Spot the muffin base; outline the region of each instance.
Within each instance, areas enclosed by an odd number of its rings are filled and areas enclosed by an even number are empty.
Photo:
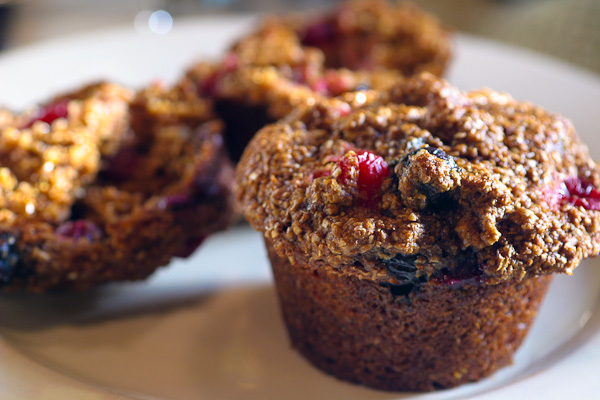
[[[302,265],[292,265],[288,260],[277,255],[267,240],[267,247],[272,266],[281,308],[292,345],[316,367],[340,379],[362,384],[372,388],[391,391],[428,391],[453,387],[465,383],[480,380],[512,362],[513,355],[526,335],[551,281],[551,276],[527,279],[521,282],[492,285],[469,283],[451,285],[427,283],[407,295],[393,296],[390,289],[377,280],[361,279],[356,274],[344,274],[318,262]]]

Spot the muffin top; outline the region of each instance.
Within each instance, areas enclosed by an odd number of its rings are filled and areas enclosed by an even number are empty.
[[[296,67],[304,65],[320,68],[345,68],[351,70],[373,70],[379,68],[396,70],[407,76],[426,71],[438,75],[443,74],[451,55],[450,33],[433,17],[411,4],[382,0],[351,0],[340,3],[334,10],[312,14],[267,18],[255,31],[239,40],[231,49],[243,62],[257,66]]]
[[[375,68],[385,68],[399,71],[406,76],[422,72],[428,72],[442,76],[452,53],[449,31],[443,27],[437,19],[410,3],[385,0],[348,0],[340,4],[334,11],[324,15],[287,22],[299,37],[302,45],[317,48],[324,54],[326,66],[330,68],[347,68],[353,70],[371,70]]]
[[[67,217],[72,203],[80,193],[83,186],[91,182],[101,167],[101,157],[113,155],[126,135],[128,101],[132,98],[132,91],[114,84],[100,83],[87,86],[75,92],[59,96],[45,104],[28,110],[20,114],[0,110],[0,228],[10,227],[19,218],[59,221]]]
[[[268,115],[277,119],[285,116],[296,107],[326,102],[332,97],[362,88],[377,89],[387,88],[399,77],[425,71],[441,75],[447,66],[451,52],[450,34],[433,18],[410,4],[396,4],[381,0],[343,2],[335,11],[313,17],[273,17],[263,20],[257,29],[235,43],[219,63],[199,62],[188,70],[180,85],[195,85],[202,95],[266,106]]]
[[[215,117],[210,100],[199,98],[196,93],[154,84],[134,92],[114,84],[100,83],[63,96],[22,115],[6,112],[0,123],[0,201],[2,205],[0,224],[0,291],[19,291],[44,292],[57,289],[84,290],[101,283],[145,278],[159,266],[168,264],[172,257],[188,257],[208,235],[229,225],[236,217],[231,190],[233,170],[224,153],[222,138],[222,122]]]
[[[583,258],[597,255],[600,250],[600,171],[577,136],[569,120],[529,103],[515,101],[509,95],[483,90],[464,93],[428,73],[398,82],[389,90],[379,92],[359,91],[345,98],[363,106],[341,114],[338,108],[319,105],[299,110],[281,122],[265,127],[251,142],[238,166],[236,190],[247,218],[254,228],[262,231],[281,256],[322,261],[342,271],[397,274],[398,270],[415,268],[419,278],[448,281],[476,278],[488,284],[557,272],[571,273]]]

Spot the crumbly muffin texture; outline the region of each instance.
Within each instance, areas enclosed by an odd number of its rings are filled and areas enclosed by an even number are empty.
[[[395,4],[382,0],[350,1],[341,4],[338,9],[324,16],[306,17],[266,18],[256,31],[244,37],[234,44],[221,62],[214,64],[201,62],[191,67],[184,80],[192,81],[202,93],[253,104],[266,104],[270,117],[282,118],[301,103],[310,105],[323,100],[323,96],[331,97],[362,88],[384,88],[400,77],[426,71],[439,75],[443,74],[450,58],[451,50],[449,34],[435,19],[409,4]]]
[[[323,91],[315,91],[311,86],[288,79],[280,70],[273,66],[267,67],[245,66],[223,73],[220,65],[206,63],[201,65],[197,65],[189,71],[186,78],[179,84],[183,87],[200,87],[200,93],[207,93],[223,101],[230,101],[238,104],[255,105],[260,107],[260,113],[265,114],[268,121],[272,122],[287,115],[295,109],[302,106],[310,106],[317,104],[328,105],[338,103],[338,107],[347,107],[342,102],[331,98]],[[349,91],[355,88],[364,80],[357,79],[357,75],[349,71],[333,71],[327,76],[332,80],[343,73],[347,73],[348,78],[344,83]],[[382,71],[378,76],[390,83],[398,76],[394,73]],[[231,59],[237,59],[236,55],[232,55]],[[206,82],[211,82],[206,88]],[[389,80],[385,79],[389,74]]]
[[[0,225],[11,226],[20,217],[58,221],[67,217],[71,205],[82,186],[90,182],[99,170],[101,157],[112,153],[125,135],[127,123],[127,105],[132,96],[132,92],[116,85],[101,83],[84,88],[74,93],[56,98],[47,104],[30,110],[20,115],[15,115],[7,111],[0,113],[0,208]]]
[[[371,70],[375,68],[383,68],[396,70],[407,76],[423,72],[429,72],[439,76],[443,75],[451,54],[451,47],[448,31],[433,17],[412,4],[382,0],[352,0],[341,4],[333,13],[316,19],[311,24],[304,21],[296,24],[295,29],[301,37],[303,44],[319,48],[324,54],[327,66],[331,68],[348,68],[354,70]]]
[[[183,87],[195,88],[201,95],[215,98],[218,114],[227,121],[225,133],[226,144],[232,159],[237,162],[248,141],[263,126],[284,117],[297,108],[316,104],[331,105],[333,98],[362,89],[384,89],[403,76],[425,71],[442,75],[452,54],[450,35],[435,19],[410,5],[393,3],[382,0],[342,2],[334,11],[317,14],[267,18],[252,32],[236,42],[218,63],[200,62],[191,67],[179,83]],[[338,107],[346,106],[338,101]]]
[[[568,119],[528,103],[516,101],[507,95],[487,90],[464,93],[432,75],[424,74],[400,82],[389,90],[376,93],[358,92],[351,95],[366,103],[346,115],[332,114],[331,107],[317,107],[300,110],[283,121],[265,128],[252,141],[238,166],[237,194],[247,218],[254,228],[263,232],[280,256],[293,258],[305,253],[308,262],[319,261],[338,269],[352,271],[362,276],[393,281],[401,275],[399,270],[416,268],[417,278],[440,280],[474,278],[489,284],[558,272],[571,273],[583,258],[598,255],[600,247],[600,168],[592,161]]]
[[[46,208],[39,212],[8,208],[15,216],[0,222],[0,288],[6,291],[19,290],[42,292],[53,289],[86,289],[101,283],[145,278],[158,267],[167,264],[173,256],[187,257],[211,233],[226,227],[235,217],[232,192],[233,169],[223,150],[221,131],[223,124],[214,117],[211,103],[191,92],[154,85],[134,93],[112,84],[99,84],[72,95],[62,97],[43,107],[44,114],[30,124],[30,117],[16,117],[13,123],[0,129],[0,153],[10,161],[2,159],[6,175],[39,180],[37,186],[31,184],[31,198],[39,202],[45,177],[35,171],[43,170],[51,176],[58,167],[62,168],[66,185],[55,184],[64,191],[60,202],[53,198],[48,199]],[[7,205],[19,194],[19,183],[5,188],[0,197]],[[48,216],[48,212],[59,205],[62,213]],[[53,161],[55,168],[46,171],[44,166]],[[67,110],[57,109],[56,104],[67,106]],[[28,136],[36,140],[23,142]],[[44,149],[39,154],[33,149]]]

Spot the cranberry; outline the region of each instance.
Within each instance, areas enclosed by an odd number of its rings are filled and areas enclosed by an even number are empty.
[[[334,21],[330,19],[326,19],[317,21],[307,27],[302,37],[301,41],[303,45],[317,47],[322,47],[333,42],[337,35],[337,30]]]
[[[559,190],[560,202],[567,203],[576,206],[581,206],[588,210],[600,211],[600,192],[589,182],[578,177],[572,177],[563,182]]]
[[[350,115],[350,114],[352,110],[349,104],[345,103],[344,103],[336,108],[340,115],[340,117],[344,117]]]
[[[308,86],[314,91],[320,94],[333,97],[338,96],[346,92],[353,90],[353,81],[343,74],[338,73],[334,70],[328,70],[323,77],[316,79],[312,79],[313,82]],[[311,81],[309,72],[308,74],[305,67],[303,70],[294,72],[294,80],[300,84],[307,85],[307,81]]]
[[[326,79],[324,78],[320,78],[315,82],[311,85],[311,89],[316,92],[323,95],[328,95],[329,93],[329,85]]]
[[[364,194],[366,199],[362,204],[368,206],[372,206],[383,181],[389,174],[388,166],[382,157],[370,152],[363,150],[356,151],[358,162],[357,186],[360,192]],[[351,166],[350,162],[350,158],[344,156],[338,164],[341,169],[341,173],[338,179],[341,184],[348,184],[351,178],[350,173]]]
[[[72,239],[77,240],[81,238],[85,238],[90,241],[94,241],[100,239],[102,235],[100,230],[97,225],[90,221],[86,220],[75,220],[73,221],[68,221],[59,226],[55,231],[58,236],[62,238],[68,238]]]
[[[198,84],[198,92],[203,95],[212,96],[216,94],[217,82],[219,78],[220,74],[218,73],[214,73],[208,76],[208,77]]]
[[[485,283],[485,279],[483,276],[479,275],[461,276],[457,277],[448,275],[441,277],[436,277],[430,280],[435,284],[455,286],[456,285],[463,285],[469,283],[475,283],[480,284]]]
[[[325,71],[325,78],[322,78],[326,81],[328,93],[332,96],[337,96],[341,95],[346,92],[353,91],[362,90],[358,87],[357,87],[353,79],[346,74],[337,70],[330,70]]]
[[[197,89],[201,95],[214,96],[218,94],[217,91],[219,83],[227,73],[236,71],[239,67],[239,57],[234,53],[228,53],[224,58],[222,62],[222,67],[220,70],[216,71],[209,75],[202,81],[198,85]]]
[[[336,70],[328,69],[322,76],[320,71],[308,65],[304,65],[293,68],[291,76],[293,81],[301,85],[309,87],[312,90],[322,95],[333,97],[338,96],[348,91],[361,90],[356,87],[353,79],[343,72],[341,73]]]
[[[312,90],[320,94],[327,96],[329,95],[329,88],[327,79],[321,76],[319,69],[310,64],[302,64],[294,67],[291,71],[291,80],[300,85],[308,87]]]
[[[163,208],[169,208],[175,210],[177,210],[192,207],[195,203],[194,199],[190,194],[186,193],[177,193],[166,196],[163,200],[162,204]]]
[[[223,67],[225,71],[230,72],[236,71],[239,67],[240,62],[239,61],[239,57],[234,53],[227,53],[223,60]]]
[[[54,121],[60,118],[66,118],[68,115],[68,106],[69,100],[65,99],[45,106],[40,106],[37,110],[32,117],[24,127],[29,129],[35,122],[40,121],[50,124]]]
[[[479,264],[476,252],[470,248],[462,251],[454,257],[455,263],[455,267],[451,269],[441,269],[441,275],[432,277],[431,282],[435,284],[442,284],[454,286],[457,285],[463,285],[469,283],[473,283],[477,284],[485,282],[485,278]]]

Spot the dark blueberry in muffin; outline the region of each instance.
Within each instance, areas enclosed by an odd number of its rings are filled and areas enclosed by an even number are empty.
[[[417,270],[416,263],[417,255],[406,256],[401,254],[399,254],[391,258],[382,260],[381,263],[386,267],[388,274],[400,281],[398,284],[386,283],[384,286],[388,287],[393,296],[408,296],[414,289],[418,290],[421,284],[427,281],[427,277],[417,277]]]
[[[456,169],[458,168],[454,159],[445,152],[442,148],[430,146],[426,146],[424,149],[431,154],[448,163],[448,164],[451,169]]]
[[[397,279],[401,281],[410,281],[416,279],[416,271],[417,273],[416,262],[417,256],[415,255],[405,256],[401,254],[396,255],[396,256],[386,260],[382,260],[382,263],[386,266],[388,273]]]
[[[0,286],[10,283],[13,277],[17,275],[20,264],[20,258],[18,252],[17,254],[16,240],[15,236],[9,233],[0,233]]]
[[[454,159],[441,148],[430,146],[425,146],[409,153],[394,168],[398,183],[398,189],[403,196],[408,205],[418,209],[430,209],[434,211],[440,211],[453,207],[452,192],[461,182],[460,170]]]

